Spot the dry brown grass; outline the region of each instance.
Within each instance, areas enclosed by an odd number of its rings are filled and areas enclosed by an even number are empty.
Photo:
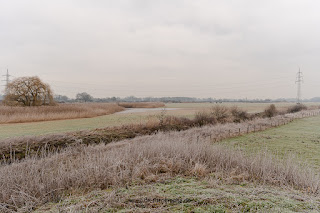
[[[87,146],[79,146],[67,149],[60,153],[47,154],[40,158],[33,158],[8,165],[0,166],[0,207],[3,212],[13,210],[30,211],[36,206],[48,202],[57,202],[65,195],[80,190],[104,189],[115,186],[121,186],[129,184],[133,181],[143,183],[165,178],[170,178],[178,175],[203,177],[215,172],[223,173],[225,178],[242,179],[281,186],[292,187],[311,193],[317,194],[319,190],[319,178],[306,166],[302,167],[299,163],[292,158],[282,161],[278,160],[267,153],[259,153],[254,157],[245,156],[242,152],[217,145],[213,145],[208,138],[199,140],[197,130],[189,130],[183,133],[179,132],[161,133],[155,135],[139,137],[132,140],[105,145]]]
[[[165,104],[160,102],[122,102],[117,105],[127,108],[156,108],[165,107]]]
[[[116,104],[106,103],[77,103],[75,104],[61,104],[54,106],[27,107],[18,107],[0,106],[0,124],[9,123],[35,122],[41,121],[60,120],[69,119],[84,118],[88,118],[93,117],[110,114],[117,112],[122,111],[124,108]]]

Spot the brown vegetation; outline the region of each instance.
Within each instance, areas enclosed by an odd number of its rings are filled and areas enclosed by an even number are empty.
[[[156,108],[165,107],[165,104],[160,102],[120,102],[122,103],[118,103],[118,105],[126,108]]]
[[[211,108],[210,110],[206,110],[200,111],[196,113],[194,121],[199,125],[201,125],[221,123],[235,122],[238,123],[244,121],[249,120],[255,117],[259,117],[259,115],[255,116],[256,115],[250,115],[244,110],[242,110],[235,106],[233,107],[219,106],[219,105]]]
[[[141,137],[128,141],[106,145],[101,144],[96,146],[79,146],[67,149],[60,153],[45,154],[40,158],[34,158],[8,165],[0,166],[0,207],[2,211],[32,211],[36,206],[48,202],[57,202],[62,199],[64,195],[81,190],[104,189],[115,186],[131,185],[132,181],[138,183],[150,182],[173,177],[177,175],[203,177],[216,172],[224,174],[225,178],[241,177],[242,180],[254,181],[288,187],[292,187],[314,193],[319,193],[319,178],[306,166],[302,167],[293,159],[280,161],[266,153],[260,153],[254,157],[246,157],[242,152],[211,144],[209,138],[199,140],[197,130],[189,130],[185,133],[173,132]]]
[[[270,118],[276,115],[277,115],[278,112],[274,104],[271,104],[270,106],[266,108],[264,112],[266,117],[269,117]]]
[[[9,123],[35,122],[39,121],[62,120],[67,119],[84,118],[88,118],[93,117],[110,114],[117,112],[122,111],[124,108],[115,104],[107,103],[79,103],[75,104],[61,104],[54,106],[47,106],[25,107],[18,107],[0,106],[0,124]]]
[[[302,104],[297,104],[293,106],[288,108],[287,112],[289,113],[293,113],[298,112],[303,110],[307,110],[307,106],[306,106]]]
[[[238,123],[239,122],[251,119],[254,116],[250,116],[248,112],[244,110],[239,109],[237,106],[235,106],[230,108],[230,112],[233,117],[233,121]]]

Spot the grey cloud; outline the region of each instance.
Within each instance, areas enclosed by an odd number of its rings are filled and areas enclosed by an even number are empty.
[[[172,95],[228,97],[295,97],[294,79],[298,64],[302,67],[306,77],[304,95],[308,97],[317,96],[317,79],[320,78],[318,56],[320,52],[319,29],[320,16],[317,10],[320,5],[316,0],[301,1],[297,0],[268,1],[240,0],[215,1],[209,0],[165,0],[161,1],[139,0],[120,0],[116,1],[106,0],[62,0],[52,1],[32,0],[28,1],[18,0],[0,1],[0,74],[5,71],[1,67],[8,66],[14,76],[31,75],[38,75],[48,82],[54,82],[54,91],[72,96],[85,87],[97,96],[124,96],[128,95],[151,96],[167,96]],[[240,82],[243,86],[235,90],[231,89]],[[268,82],[265,86],[259,88],[259,82]],[[57,81],[65,81],[70,83],[69,87]],[[226,86],[217,86],[223,82]],[[282,80],[273,82],[274,78]],[[306,84],[312,80],[313,84]]]

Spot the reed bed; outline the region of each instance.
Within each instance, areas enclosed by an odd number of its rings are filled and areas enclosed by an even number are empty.
[[[126,108],[156,108],[165,107],[165,104],[160,102],[122,102],[118,103],[118,105]]]
[[[59,104],[55,106],[50,106],[28,107],[18,107],[0,106],[0,124],[13,123],[35,122],[42,121],[61,120],[68,119],[85,118],[89,118],[98,116],[112,114],[124,110],[124,108],[116,104],[108,103],[77,103],[75,104]]]
[[[104,189],[126,185],[130,187],[132,180],[136,183],[152,182],[174,177],[178,175],[198,177],[206,177],[211,173],[222,173],[225,179],[231,179],[237,181],[252,181],[271,184],[282,187],[294,188],[317,195],[319,191],[319,178],[305,165],[301,165],[293,158],[279,160],[270,154],[263,152],[251,157],[244,155],[241,151],[214,144],[207,138],[199,139],[193,130],[188,130],[188,134],[182,134],[178,132],[160,133],[153,135],[140,137],[130,140],[104,145],[70,147],[59,153],[45,153],[39,158],[31,158],[8,165],[0,165],[0,211],[8,212],[13,211],[31,211],[37,206],[49,202],[58,202],[66,195],[74,192]]]

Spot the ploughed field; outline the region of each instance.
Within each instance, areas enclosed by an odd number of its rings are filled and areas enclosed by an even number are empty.
[[[78,113],[73,112],[71,107],[69,107],[69,113],[64,113],[70,117],[65,116],[64,120],[59,113],[51,114],[51,121],[46,121],[30,122],[22,121],[25,123],[10,123],[0,122],[0,139],[10,138],[18,136],[24,136],[41,135],[74,131],[85,130],[108,127],[119,126],[130,124],[138,124],[146,123],[153,120],[157,120],[163,109],[162,105],[156,105],[152,104],[152,108],[160,106],[157,110],[147,111],[132,113],[116,113],[114,112],[125,110],[121,107],[128,107],[128,105],[118,106],[105,104],[107,105],[99,104],[92,110],[87,110],[88,107],[75,106],[78,111]],[[216,105],[229,106],[237,106],[241,109],[248,111],[250,113],[262,112],[270,104],[262,103],[224,103],[220,104],[212,103],[175,103],[171,104],[166,104],[164,108],[177,109],[175,110],[167,110],[165,115],[172,115],[182,117],[192,118],[197,111],[208,109]],[[24,112],[22,108],[17,116],[13,113],[2,117],[2,121],[14,119],[11,117],[16,117],[16,121],[23,120]],[[281,109],[292,105],[292,103],[275,103],[276,107],[281,110]],[[33,110],[29,118],[36,115],[43,120],[46,120],[44,112],[41,116],[38,115],[37,110]],[[144,105],[136,107],[149,107]],[[82,116],[86,118],[76,118]],[[59,116],[53,116],[57,114]]]

